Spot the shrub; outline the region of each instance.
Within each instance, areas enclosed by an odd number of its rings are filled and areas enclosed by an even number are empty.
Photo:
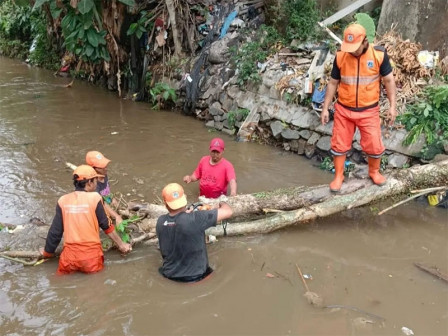
[[[397,120],[401,121],[409,132],[402,144],[407,145],[414,143],[419,138],[421,134],[425,135],[427,144],[422,153],[423,157],[429,159],[442,150],[444,144],[448,143],[448,85],[441,85],[439,86],[431,86],[426,88],[421,95],[421,99],[419,99],[413,104],[407,106],[406,112],[402,115],[398,116]]]
[[[152,108],[155,109],[165,108],[167,103],[174,103],[177,101],[177,97],[175,89],[170,87],[167,83],[158,82],[149,91],[151,98],[152,103],[154,104]]]

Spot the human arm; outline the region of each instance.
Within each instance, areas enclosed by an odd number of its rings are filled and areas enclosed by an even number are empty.
[[[389,126],[392,126],[394,123],[397,115],[396,106],[396,88],[395,81],[392,72],[387,75],[387,76],[383,77],[383,83],[386,89],[387,95],[389,101],[390,107],[387,114],[387,118],[389,119]]]
[[[187,175],[183,177],[183,181],[188,184],[189,183],[197,181],[198,179],[194,172],[190,175]]]
[[[128,253],[132,250],[131,245],[123,242],[116,232],[114,227],[110,221],[105,211],[105,206],[101,199],[97,205],[95,212],[99,225],[103,230],[114,242],[117,246],[120,252],[124,253]]]
[[[133,250],[130,244],[126,243],[124,243],[114,229],[113,231],[107,234],[114,242],[117,246],[120,252],[123,253],[127,253]]]
[[[235,179],[233,179],[229,181],[230,191],[230,196],[236,196],[237,194],[237,184]]]
[[[217,213],[217,222],[230,218],[233,214],[233,210],[232,209],[227,203],[223,202],[219,202],[218,204]]]
[[[63,227],[62,214],[62,210],[58,203],[56,207],[56,212],[49,230],[47,236],[45,247],[44,249],[39,249],[44,258],[48,258],[53,257],[57,247],[59,244],[62,238],[64,230]]]
[[[108,214],[115,219],[115,222],[117,225],[123,221],[122,217],[108,204],[106,203],[104,203],[104,207]]]
[[[322,108],[321,117],[321,121],[322,125],[324,125],[329,122],[329,112],[328,110],[333,99],[335,95],[337,88],[339,84],[340,80],[332,78],[331,78],[329,83],[328,83],[324,101]]]

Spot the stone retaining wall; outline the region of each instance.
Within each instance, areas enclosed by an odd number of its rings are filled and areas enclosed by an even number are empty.
[[[305,156],[310,159],[316,157],[320,159],[330,155],[329,151],[333,125],[332,120],[325,126],[321,125],[319,113],[307,107],[286,102],[282,100],[275,86],[278,81],[288,73],[274,64],[262,74],[262,81],[259,86],[249,85],[243,90],[236,84],[235,70],[230,69],[223,55],[224,61],[217,64],[210,64],[201,82],[201,94],[197,106],[196,113],[197,117],[204,120],[207,126],[232,135],[237,135],[239,129],[244,121],[236,115],[234,129],[229,124],[229,112],[243,108],[252,112],[249,125],[247,125],[249,135],[256,129],[264,134],[262,140],[282,147],[286,150]],[[392,130],[383,136],[389,168],[398,168],[420,162],[420,153],[426,144],[423,134],[417,142],[409,146],[401,145],[407,133],[403,128],[402,130]],[[351,160],[358,163],[364,162],[365,158],[361,151],[359,131],[356,131],[353,141],[353,147],[348,155]],[[224,55],[226,51],[221,40],[219,51]],[[219,57],[214,57],[215,62]]]

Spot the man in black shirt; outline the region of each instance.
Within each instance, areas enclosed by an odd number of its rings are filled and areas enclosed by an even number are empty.
[[[176,183],[170,183],[162,190],[162,196],[169,213],[165,215],[160,216],[157,222],[156,229],[163,261],[163,265],[159,270],[162,275],[171,280],[183,282],[195,282],[203,279],[213,272],[208,263],[208,259],[204,235],[205,230],[212,226],[216,226],[217,222],[230,218],[234,212],[227,203],[220,202],[217,209],[202,211],[194,211],[186,209],[187,200],[182,187]]]

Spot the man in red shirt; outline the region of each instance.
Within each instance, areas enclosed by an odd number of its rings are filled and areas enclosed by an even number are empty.
[[[213,138],[210,143],[210,155],[202,157],[195,171],[191,175],[187,175],[182,179],[186,183],[190,183],[199,180],[200,195],[209,198],[217,198],[222,195],[226,195],[228,186],[230,187],[230,196],[235,196],[237,193],[237,188],[236,177],[233,165],[223,157],[225,145],[223,140],[219,138]]]

